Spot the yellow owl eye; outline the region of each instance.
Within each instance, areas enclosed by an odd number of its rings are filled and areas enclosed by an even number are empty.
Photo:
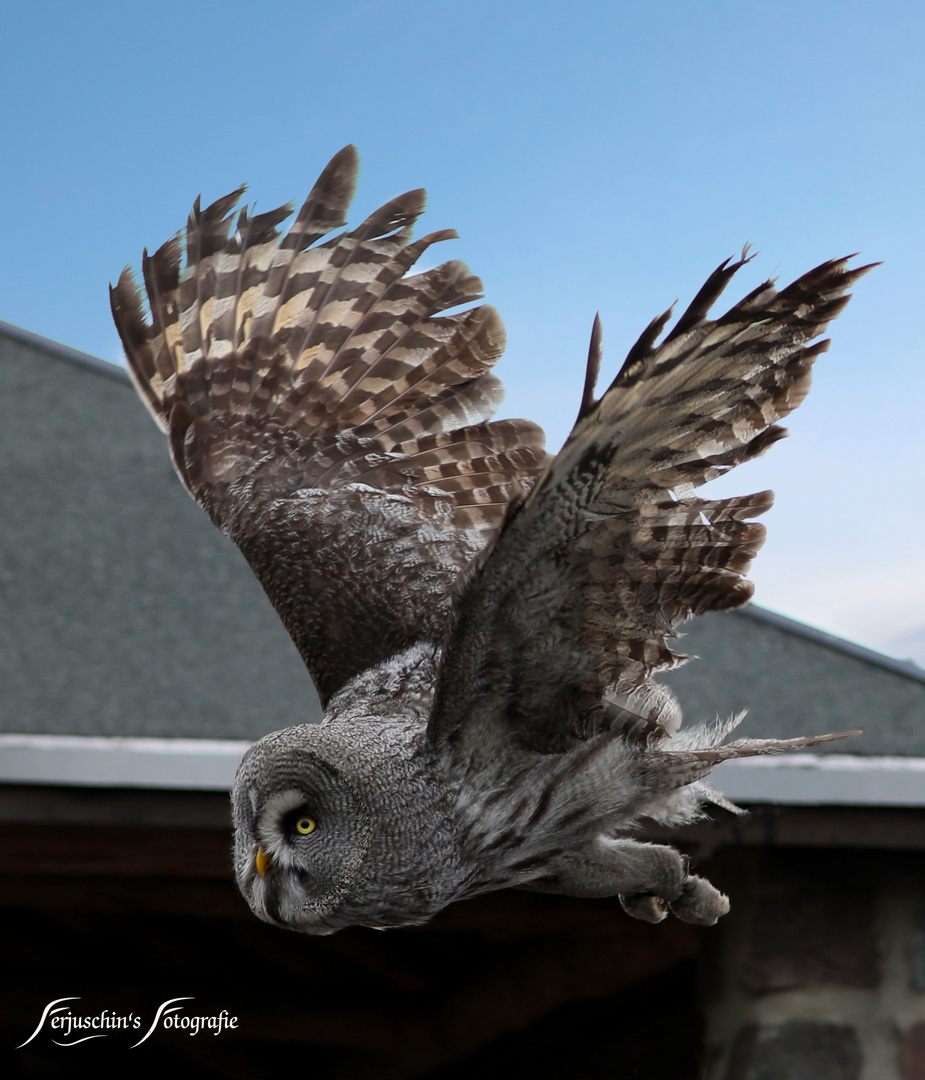
[[[308,816],[301,816],[295,820],[295,828],[298,833],[302,835],[307,835],[313,832],[316,827],[316,823],[314,819]]]

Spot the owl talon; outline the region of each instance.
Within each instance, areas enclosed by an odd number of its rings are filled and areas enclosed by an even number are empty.
[[[707,880],[696,875],[690,875],[685,882],[680,897],[668,905],[671,913],[684,922],[701,925],[714,925],[720,917],[728,913],[730,906],[728,897],[717,889]]]
[[[623,894],[619,896],[620,903],[627,914],[634,918],[654,924],[663,921],[667,916],[669,907],[662,897],[649,893],[637,893],[633,894]]]

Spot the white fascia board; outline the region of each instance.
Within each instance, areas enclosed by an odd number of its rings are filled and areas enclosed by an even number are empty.
[[[736,803],[770,803],[786,805],[823,805],[925,807],[925,758],[828,754],[792,753],[787,754],[730,760],[717,767],[706,781]]]
[[[230,791],[237,766],[250,742],[231,740],[135,738],[10,734],[0,735],[0,783]],[[730,760],[717,767],[707,781],[734,802],[748,804],[890,806],[925,807],[925,758],[800,753]]]
[[[239,761],[251,743],[246,741],[169,738],[139,738],[6,734],[0,736],[0,783],[68,785],[125,788],[155,788],[230,791]]]

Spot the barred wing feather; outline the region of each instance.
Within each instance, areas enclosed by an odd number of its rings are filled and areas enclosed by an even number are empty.
[[[744,577],[764,538],[764,527],[753,519],[771,506],[772,492],[709,501],[694,494],[698,486],[760,453],[787,432],[776,423],[798,406],[808,391],[813,360],[829,343],[817,338],[848,301],[847,288],[869,268],[849,269],[845,259],[824,263],[780,292],[768,281],[714,321],[706,315],[734,273],[748,260],[722,263],[663,342],[656,343],[672,312],[655,319],[632,349],[618,375],[600,401],[594,398],[600,335],[596,324],[581,412],[570,437],[522,505],[511,513],[489,554],[460,597],[458,619],[442,667],[431,728],[433,738],[455,747],[462,760],[486,760],[503,743],[548,752],[603,731],[653,745],[676,731],[680,719],[670,695],[651,680],[652,673],[684,662],[669,644],[679,623],[692,615],[735,607],[749,600],[753,587]],[[772,742],[703,747],[708,758],[786,748]]]
[[[412,191],[377,210],[358,229],[323,239],[344,224],[357,176],[357,151],[347,146],[326,168],[286,233],[277,228],[292,212],[288,206],[255,216],[242,209],[232,230],[232,214],[243,187],[203,210],[196,201],[185,231],[142,259],[147,308],[128,268],[111,291],[113,313],[138,391],[169,439],[174,466],[188,491],[242,550],[296,643],[324,702],[353,676],[416,642],[444,640],[457,578],[498,530],[513,495],[523,496],[547,463],[541,428],[526,421],[489,422],[504,391],[490,370],[504,347],[503,327],[489,306],[442,314],[481,297],[481,282],[456,260],[415,276],[407,273],[429,245],[456,236],[446,230],[411,242],[411,228],[424,207],[424,192]]]

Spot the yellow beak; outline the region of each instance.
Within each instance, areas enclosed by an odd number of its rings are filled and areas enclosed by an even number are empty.
[[[259,846],[255,860],[256,868],[261,877],[265,876],[267,870],[271,863],[271,856],[267,854],[263,846]]]

